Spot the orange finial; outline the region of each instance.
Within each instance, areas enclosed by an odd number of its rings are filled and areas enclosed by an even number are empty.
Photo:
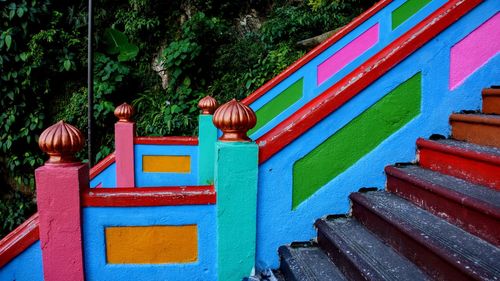
[[[210,96],[206,96],[199,101],[198,106],[202,111],[201,115],[202,114],[208,115],[214,113],[218,106],[216,99]]]
[[[223,135],[218,139],[222,141],[231,142],[251,141],[247,134],[248,130],[252,129],[256,124],[256,116],[253,110],[249,107],[234,99],[219,107],[213,115],[213,121],[216,127],[223,131]]]
[[[119,120],[117,121],[122,122],[131,122],[131,118],[134,113],[134,110],[132,106],[126,103],[124,103],[115,108],[114,114]]]
[[[84,138],[81,132],[75,127],[60,120],[59,122],[44,130],[40,136],[38,142],[41,150],[49,155],[49,160],[45,163],[50,164],[60,164],[77,162],[74,155],[84,147]]]

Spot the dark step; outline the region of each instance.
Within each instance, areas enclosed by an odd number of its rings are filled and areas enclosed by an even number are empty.
[[[281,264],[280,268],[281,272],[287,281],[338,281],[345,281],[345,278],[322,250],[315,246],[308,243],[295,243],[290,246],[282,246],[278,249],[281,259]]]
[[[482,94],[482,98],[483,104],[482,111],[487,114],[500,114],[500,88],[490,88],[488,89],[483,89]]]
[[[393,194],[381,191],[363,193],[354,193],[350,195],[353,204],[352,209],[352,215],[387,243],[418,265],[431,276],[440,280],[498,280],[500,276],[500,250],[491,244],[419,208],[413,204]]]
[[[402,165],[398,166],[389,166],[385,168],[387,176],[387,189],[391,192],[411,201],[415,204],[448,221],[484,239],[497,246],[500,245],[500,192],[482,186],[476,185],[464,180],[449,176],[413,165]]]
[[[488,146],[482,146],[475,144],[448,139],[434,140],[425,140],[421,138],[417,140],[418,156],[419,163],[421,167],[436,171],[495,189],[500,189],[500,148]]]
[[[452,130],[452,138],[457,140],[466,141],[481,145],[486,145],[500,147],[500,115],[472,114],[452,114],[450,117],[450,122]]]
[[[338,218],[331,220],[319,220],[315,223],[318,230],[318,242],[321,248],[328,252],[329,256],[337,266],[349,280],[391,280],[395,281],[404,280],[430,280],[428,276],[407,259],[394,251],[390,246],[386,245],[358,222],[351,218]]]

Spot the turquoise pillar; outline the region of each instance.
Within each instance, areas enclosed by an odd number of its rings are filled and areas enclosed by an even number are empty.
[[[217,129],[214,125],[212,121],[212,115],[207,114],[199,115],[199,153],[198,172],[199,170],[198,179],[198,183],[202,185],[214,184],[214,166],[215,144],[217,140]]]
[[[215,184],[217,195],[218,256],[218,280],[225,281],[241,281],[244,277],[248,277],[254,267],[256,246],[256,216],[258,172],[258,146],[253,142],[222,142],[218,141],[215,146]]]

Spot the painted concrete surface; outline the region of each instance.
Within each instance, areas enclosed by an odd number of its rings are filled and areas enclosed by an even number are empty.
[[[116,175],[117,173],[116,182],[116,187],[135,187],[134,164],[134,147],[135,127],[135,123],[131,122],[116,122],[115,125],[115,153]]]
[[[174,155],[176,156],[168,155],[142,155],[142,172],[149,173],[149,172],[156,173],[190,173],[191,165],[191,157],[188,155]]]
[[[392,12],[392,28],[394,29],[396,28],[415,14],[431,1],[432,0],[408,0]]]
[[[172,145],[149,145],[135,144],[135,178],[137,187],[162,186],[198,185],[198,146]],[[147,172],[143,171],[144,165],[143,160],[143,156],[190,156],[190,172]]]
[[[451,92],[448,87],[450,48],[477,28],[481,23],[496,14],[500,9],[500,1],[489,0],[479,6],[406,59],[347,103],[260,166],[259,171],[257,243],[257,268],[262,269],[271,267],[277,268],[279,264],[276,249],[281,245],[296,241],[306,241],[316,236],[312,225],[317,218],[329,214],[347,213],[349,209],[348,194],[362,187],[384,187],[385,179],[383,170],[386,165],[398,162],[406,162],[415,160],[415,142],[418,137],[427,137],[434,133],[448,135],[450,131],[448,121],[449,115],[454,111],[465,109],[475,110],[480,108],[481,100],[481,89],[493,84],[498,84],[500,56],[495,56],[475,72],[461,85]],[[341,174],[325,185],[294,210],[290,208],[292,202],[293,164],[314,149],[389,92],[419,72],[422,72],[422,101],[421,114],[411,121],[401,129],[383,141],[374,149]],[[396,29],[403,28],[413,17]]]
[[[256,227],[258,164],[258,147],[255,143],[225,142],[216,142],[215,185],[217,195],[217,217],[218,239],[218,272],[219,280],[230,281],[239,281],[250,275],[254,266],[256,241]]]
[[[303,79],[300,79],[294,83],[255,112],[257,117],[257,122],[255,127],[248,132],[248,135],[250,135],[266,124],[276,116],[296,102],[303,96]]]
[[[139,207],[118,208],[108,207],[88,207],[83,209],[83,223],[85,268],[87,280],[111,280],[162,281],[166,280],[185,281],[217,281],[216,262],[217,257],[216,216],[216,210],[214,205],[194,205],[189,206]],[[158,264],[109,264],[106,259],[105,234],[105,227],[134,226],[171,226],[173,225],[197,225],[198,237],[198,258],[196,262],[190,263]]]
[[[392,12],[403,4],[407,0],[395,0],[373,16],[316,57],[280,83],[250,105],[253,110],[257,111],[297,81],[302,78],[304,92],[302,98],[288,107],[256,131],[252,132],[250,136],[254,141],[291,115],[305,104],[322,93],[327,89],[344,77],[368,59],[406,32],[448,1],[446,0],[433,0],[418,11],[395,29],[392,28],[392,23],[391,16]],[[339,70],[329,78],[319,85],[317,80],[318,74],[318,66],[329,58],[337,53],[358,37],[376,24],[379,24],[379,40],[374,46],[363,53]]]
[[[106,257],[108,264],[160,264],[189,263],[196,262],[198,258],[198,236],[197,225],[189,224],[191,225],[133,226],[105,227]]]
[[[317,85],[321,84],[336,73],[340,71],[344,67],[365,52],[376,44],[379,40],[379,30],[380,28],[378,23],[377,23],[371,27],[354,39],[344,47],[324,61],[318,65],[317,76]]]
[[[116,187],[116,163],[113,163],[96,176],[90,181],[90,187],[93,188],[100,186],[98,187],[108,188],[112,188]]]
[[[84,280],[82,240],[81,233],[80,191],[87,187],[89,183],[89,172],[87,164],[75,163],[74,164],[46,165],[36,169],[35,174],[36,180],[37,204],[40,224],[39,222],[40,241],[42,248],[42,256],[44,272],[44,276],[46,280],[60,281],[71,280],[77,281]]]
[[[380,100],[343,127],[304,157],[294,163],[293,174],[292,208],[296,208],[301,203],[313,194],[320,188],[340,174],[377,146],[384,140],[409,122],[420,113],[421,101],[421,73],[418,73],[411,78],[399,85]]]
[[[198,184],[203,185],[209,184],[213,184],[214,180],[214,173],[215,143],[217,140],[217,129],[214,125],[212,119],[213,115],[199,115],[199,130],[198,137],[199,141],[198,152],[199,156],[198,167]]]
[[[39,240],[20,254],[7,264],[4,267],[0,268],[0,280],[5,281],[43,281],[44,279],[43,274],[41,249]]]
[[[450,89],[454,89],[462,83],[476,70],[489,60],[497,55],[500,51],[500,13],[497,13],[455,45],[451,48],[450,63],[450,76],[449,83]]]

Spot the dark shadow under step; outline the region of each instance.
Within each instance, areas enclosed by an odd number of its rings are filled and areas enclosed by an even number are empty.
[[[301,244],[292,244],[292,246],[282,246],[279,248],[279,252],[281,259],[281,272],[287,281],[345,281],[345,278],[322,250],[308,243],[303,243]]]
[[[497,280],[500,276],[500,250],[491,244],[419,208],[408,201],[390,193],[377,191],[366,193],[354,193],[350,195],[353,205],[352,210],[353,216],[381,238],[422,268],[430,275],[441,280]]]
[[[390,246],[386,245],[358,222],[351,218],[338,218],[331,220],[319,220],[315,223],[318,230],[318,242],[321,248],[328,252],[330,257],[342,272],[351,280],[391,280],[395,281],[404,280],[429,280],[428,276],[422,272],[419,268],[404,257],[395,252]]]

